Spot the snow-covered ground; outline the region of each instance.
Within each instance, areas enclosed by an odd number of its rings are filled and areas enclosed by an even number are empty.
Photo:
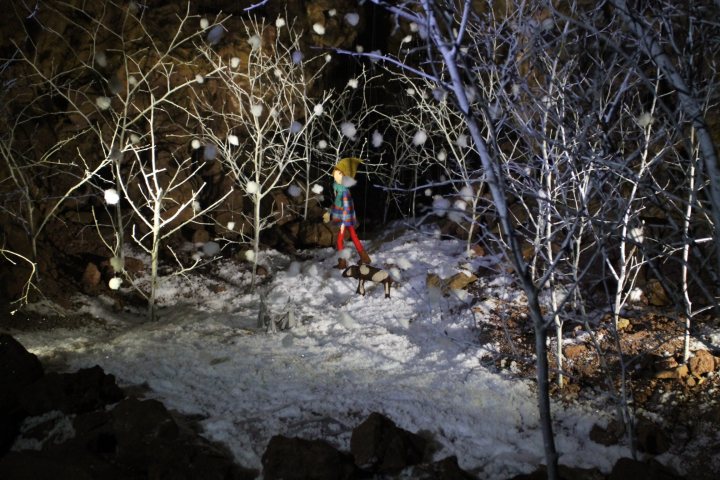
[[[482,304],[461,292],[448,298],[426,286],[427,273],[438,273],[443,279],[464,269],[498,261],[491,258],[466,259],[463,242],[443,240],[418,232],[407,232],[385,242],[368,245],[374,264],[387,266],[399,280],[387,300],[380,285],[370,287],[365,297],[355,294],[356,281],[341,277],[332,249],[304,252],[313,258],[299,263],[279,253],[264,253],[261,259],[272,275],[256,294],[248,293],[249,276],[232,261],[221,261],[215,268],[222,282],[195,274],[164,280],[160,294],[160,320],[151,324],[139,313],[114,313],[107,298],[84,299],[81,310],[103,320],[90,328],[16,333],[17,338],[43,361],[65,365],[72,370],[97,364],[117,377],[121,386],[144,385],[149,388],[147,395],[182,413],[202,416],[206,437],[226,444],[241,465],[261,469],[260,458],[273,434],[325,439],[348,451],[351,431],[373,411],[381,412],[403,428],[432,436],[439,446],[436,459],[457,454],[460,466],[484,478],[504,478],[533,470],[544,461],[534,387],[531,380],[519,380],[482,366],[481,357],[493,354],[493,345],[479,345],[476,325],[484,320],[475,312],[492,309],[498,300],[522,302],[522,295],[502,277],[480,278],[485,299]],[[598,405],[554,405],[556,439],[561,464],[609,471],[617,459],[631,453],[623,446],[605,447],[588,440],[592,424],[605,425],[612,410]],[[291,313],[298,325],[271,334],[258,324],[259,311],[264,308],[268,318],[279,320]]]

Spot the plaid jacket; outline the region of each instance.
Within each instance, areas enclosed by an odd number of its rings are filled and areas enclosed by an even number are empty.
[[[357,226],[357,221],[352,198],[348,188],[339,184],[334,184],[333,188],[335,196],[335,200],[331,212],[331,217],[333,222],[349,227],[349,226],[353,227]]]

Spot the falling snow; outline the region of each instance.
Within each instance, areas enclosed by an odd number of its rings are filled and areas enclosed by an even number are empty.
[[[357,129],[355,125],[351,122],[342,122],[340,128],[341,126],[341,131],[343,135],[351,139],[354,139],[357,132]]]

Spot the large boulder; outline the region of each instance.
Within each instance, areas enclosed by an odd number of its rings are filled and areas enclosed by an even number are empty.
[[[669,468],[652,459],[646,462],[636,460],[629,458],[622,458],[617,461],[608,477],[608,480],[679,480],[683,478]]]
[[[290,438],[278,435],[271,438],[266,450],[262,456],[263,476],[265,480],[339,480],[356,478],[357,472],[351,456],[336,449],[326,442],[321,440],[307,440],[299,438]]]
[[[35,355],[29,352],[16,340],[8,334],[0,333],[0,401],[18,393],[21,389],[33,383],[43,376],[43,369],[41,363]],[[0,405],[5,406],[1,402]]]
[[[18,403],[28,415],[36,416],[52,410],[57,410],[67,413],[85,413],[117,402],[124,397],[124,392],[117,386],[114,375],[106,374],[98,365],[94,367],[80,370],[73,373],[48,373],[40,379],[22,390],[18,395]]]
[[[606,476],[602,474],[597,468],[590,469],[585,469],[572,467],[568,467],[563,465],[558,465],[558,471],[560,479],[565,480],[606,480]],[[548,478],[547,469],[546,465],[542,465],[530,473],[515,475],[508,480],[544,480]]]
[[[455,456],[450,456],[436,462],[414,466],[409,469],[409,472],[404,472],[400,474],[399,478],[412,478],[415,480],[471,480],[476,477],[461,469]]]
[[[94,429],[97,433],[95,446],[103,448],[112,447],[113,463],[119,463],[148,478],[189,479],[201,478],[211,480],[240,479],[254,479],[257,472],[242,469],[234,464],[230,455],[216,447],[197,435],[167,410],[161,402],[154,400],[141,400],[130,398],[119,403],[111,412],[111,423],[100,429]]]
[[[694,355],[688,360],[690,373],[696,376],[701,376],[714,371],[716,362],[715,358],[711,353],[706,350],[697,350]]]
[[[111,409],[101,408],[90,412],[69,416],[57,411],[38,417],[32,417],[34,427],[24,430],[13,451],[0,459],[0,478],[57,479],[83,479],[100,478],[107,480],[135,478],[188,480],[200,478],[211,480],[248,480],[256,478],[258,472],[244,469],[234,464],[231,455],[195,434],[191,428],[179,421],[158,401],[129,398],[119,402]]]
[[[0,334],[0,457],[4,454],[11,446],[19,432],[19,427],[25,415],[19,407],[17,399],[18,394],[21,390],[39,379],[43,376],[43,368],[37,357],[28,351],[16,340],[12,336],[5,334]]]
[[[230,453],[199,436],[194,428],[180,416],[172,415],[160,401],[125,398],[125,393],[117,386],[114,376],[107,374],[98,366],[71,373],[43,373],[42,364],[10,335],[0,334],[0,479],[75,480],[91,479],[118,480],[131,478],[164,479],[250,480],[257,477],[258,471],[245,469],[235,464]]]
[[[653,455],[659,455],[668,451],[671,445],[671,441],[667,434],[662,427],[653,421],[645,418],[640,418],[637,423],[635,430],[636,441],[638,450]]]
[[[4,457],[0,458],[0,478],[36,480],[91,480],[101,478],[108,480],[118,480],[122,478],[110,464],[101,469],[96,467],[91,470],[85,462],[79,462],[77,458],[58,456],[48,456],[46,452],[38,451],[24,451],[22,452],[12,452]],[[67,460],[72,459],[72,464]]]
[[[180,427],[161,402],[154,400],[140,400],[131,398],[126,401],[120,403],[112,410],[112,427],[111,434],[114,438],[115,447],[113,452],[120,463],[127,465],[144,465],[152,463],[159,457],[167,454],[166,449],[175,443],[180,435]]]
[[[590,431],[589,436],[592,441],[605,446],[617,445],[625,434],[625,426],[623,422],[617,420],[613,420],[608,423],[607,427],[603,427],[597,424],[593,425]]]
[[[421,463],[424,459],[426,448],[426,440],[418,435],[397,427],[393,421],[379,413],[374,412],[362,423],[353,430],[351,438],[351,450],[357,466],[379,473],[395,473],[409,466]]]

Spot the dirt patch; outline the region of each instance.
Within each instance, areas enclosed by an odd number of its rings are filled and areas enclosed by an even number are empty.
[[[0,331],[15,332],[44,331],[48,331],[56,329],[79,329],[91,326],[104,326],[104,321],[86,314],[75,314],[71,315],[53,314],[42,314],[35,312],[21,311],[13,315],[8,314],[0,315]]]
[[[685,324],[667,310],[647,305],[642,305],[626,312],[616,326],[611,316],[605,316],[593,323],[565,323],[563,330],[563,385],[559,387],[556,348],[555,328],[550,331],[549,356],[551,372],[551,395],[557,400],[567,403],[597,399],[600,392],[609,392],[613,398],[621,398],[625,391],[627,409],[635,420],[632,426],[634,444],[641,454],[656,455],[668,452],[682,457],[688,478],[706,479],[717,478],[719,465],[714,465],[712,459],[720,457],[720,437],[717,433],[720,422],[720,358],[716,352],[706,350],[703,331],[718,327],[712,317],[696,319],[690,330],[693,345],[690,362],[683,362]],[[526,309],[509,303],[499,306],[490,314],[479,315],[478,336],[482,345],[492,345],[491,354],[482,363],[506,374],[527,379],[535,379],[534,349],[534,329]],[[595,428],[591,437],[594,441],[608,445],[629,442],[628,427],[620,420],[609,425]]]

